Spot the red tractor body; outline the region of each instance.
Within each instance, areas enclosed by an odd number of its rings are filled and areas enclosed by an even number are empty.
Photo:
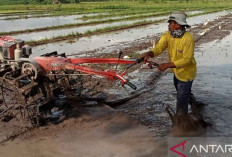
[[[66,91],[73,92],[78,88],[83,86],[83,81],[81,81],[81,77],[87,75],[94,75],[104,77],[110,80],[120,80],[122,85],[127,84],[132,88],[136,90],[136,87],[123,77],[128,69],[125,69],[120,75],[116,69],[112,70],[100,70],[95,68],[95,64],[101,64],[116,65],[120,64],[129,65],[135,64],[137,60],[126,60],[118,58],[66,58],[65,54],[57,54],[57,52],[48,53],[41,56],[30,59],[31,49],[28,45],[24,45],[24,41],[14,39],[10,37],[0,37],[0,78],[0,117],[6,115],[11,114],[14,116],[21,114],[24,119],[37,119],[42,116],[40,111],[40,107],[47,104],[61,93],[65,93]],[[116,66],[110,66],[113,68]]]

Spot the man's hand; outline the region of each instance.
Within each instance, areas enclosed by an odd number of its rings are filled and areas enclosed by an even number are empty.
[[[153,58],[154,57],[154,53],[152,51],[148,51],[148,52],[141,55],[140,58],[143,57],[144,57],[144,60],[147,60],[149,56],[150,57]]]
[[[170,63],[164,63],[159,65],[158,68],[160,71],[164,71],[168,69],[169,68],[176,68],[175,64],[172,62],[168,62]]]

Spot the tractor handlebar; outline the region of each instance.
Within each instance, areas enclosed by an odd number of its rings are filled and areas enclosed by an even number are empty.
[[[137,88],[135,85],[128,81],[125,83],[134,90],[138,89]]]
[[[142,57],[138,59],[132,64],[131,64],[128,66],[127,67],[125,71],[126,71],[133,66],[137,64],[142,62],[143,61],[146,63],[148,63],[148,67],[153,68],[153,67],[157,67],[160,65],[154,62],[150,61],[149,62],[146,58],[146,61],[144,57]],[[133,89],[136,90],[137,88],[135,85],[128,81],[124,84],[126,84]]]
[[[144,57],[142,57],[138,59],[134,62],[136,63],[130,64],[132,65],[127,66],[126,70],[127,70],[133,66],[143,61],[144,61]]]

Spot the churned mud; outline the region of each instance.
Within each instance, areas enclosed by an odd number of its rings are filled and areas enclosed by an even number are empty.
[[[58,156],[109,156],[152,156],[156,154],[161,154],[165,153],[165,141],[152,139],[152,133],[147,130],[146,127],[140,124],[126,114],[117,112],[106,106],[95,107],[91,108],[86,108],[82,106],[77,106],[73,108],[74,115],[60,124],[47,126],[32,130],[23,134],[18,138],[12,141],[11,140],[2,142],[0,149],[1,154],[5,157],[18,156]],[[160,149],[161,146],[164,149]]]
[[[144,66],[141,64],[134,67],[129,74],[130,81],[139,88],[134,91],[125,85],[126,90],[118,85],[109,84],[102,87],[111,100],[115,100],[138,93],[142,93],[130,100],[114,104],[100,103],[96,101],[91,102],[74,100],[69,103],[59,120],[42,127],[28,129],[16,127],[16,124],[11,124],[4,122],[0,122],[0,152],[4,157],[19,156],[77,156],[100,156],[104,157],[113,156],[137,157],[148,156],[167,156],[167,137],[172,135],[172,123],[165,109],[168,106],[175,110],[176,102],[176,93],[172,82],[173,74],[164,72],[162,73],[155,68],[151,69],[144,69]],[[193,92],[197,99],[207,105],[200,110],[204,119],[212,124],[212,127],[207,128],[199,134],[190,134],[196,136],[231,136],[231,108],[232,66],[231,62],[232,56],[231,54],[232,50],[231,31],[232,25],[231,15],[226,15],[211,21],[206,26],[202,23],[188,30],[194,34],[196,42],[195,56],[198,64],[198,75],[193,84]],[[121,47],[125,55],[137,56],[152,46],[150,36],[128,43],[123,43],[129,45]],[[100,49],[92,50],[88,52],[90,56],[117,57],[117,51],[109,46],[104,50],[112,50],[111,53],[99,53]],[[168,58],[166,51],[165,53],[153,60],[158,63],[166,62]],[[153,40],[159,38],[160,34],[152,36]]]

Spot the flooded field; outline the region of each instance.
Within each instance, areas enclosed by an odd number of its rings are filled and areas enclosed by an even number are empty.
[[[7,123],[0,120],[0,151],[2,156],[6,157],[19,156],[17,157],[42,156],[61,157],[65,156],[72,157],[77,154],[84,157],[97,156],[107,157],[112,156],[135,157],[148,156],[146,157],[159,156],[163,157],[167,155],[167,138],[173,135],[172,130],[173,128],[172,123],[165,109],[168,106],[176,110],[176,92],[173,83],[173,74],[165,72],[160,72],[157,68],[149,69],[144,69],[144,65],[140,64],[128,73],[128,77],[132,83],[137,86],[137,90],[133,90],[126,86],[123,89],[118,82],[113,85],[104,83],[101,89],[108,92],[109,99],[112,100],[135,94],[137,96],[129,100],[112,105],[102,102],[93,101],[91,106],[83,100],[69,102],[67,110],[56,123],[50,123],[47,125],[30,129],[26,128],[20,127],[16,123]],[[231,120],[232,116],[231,112],[232,108],[232,66],[231,62],[232,58],[232,24],[231,11],[223,11],[221,12],[208,14],[188,18],[187,21],[193,27],[189,30],[197,37],[201,36],[196,42],[195,54],[198,70],[197,77],[194,81],[192,91],[198,100],[206,104],[200,112],[205,120],[213,125],[202,132],[192,136],[231,136],[232,123]],[[159,39],[160,35],[169,28],[167,22],[162,22],[157,24],[114,32],[75,39],[33,47],[33,54],[31,57],[54,51],[61,53],[65,52],[69,55],[74,54],[93,57],[98,56],[108,56],[113,57],[118,56],[117,51],[122,50],[124,55],[132,54],[140,54],[145,52],[152,47],[150,40]],[[57,35],[59,31],[27,34],[30,38],[40,39],[39,35],[49,37],[51,32]],[[163,63],[168,61],[168,56],[166,52],[152,61],[157,63]],[[93,29],[99,27],[97,26],[89,26],[82,29]],[[205,29],[209,29],[206,34],[200,35]],[[66,29],[59,32],[62,34],[69,30]],[[20,35],[17,37],[27,38],[27,36]],[[206,19],[209,19],[208,24],[205,25]],[[108,24],[99,26],[100,27],[107,26]],[[167,18],[167,16],[162,16],[162,18]]]
[[[231,132],[232,124],[230,120],[228,120],[232,118],[231,109],[232,111],[232,97],[231,99],[232,91],[232,66],[231,62],[232,56],[232,43],[231,39],[232,37],[232,33],[231,29],[232,23],[229,24],[230,30],[230,34],[221,40],[216,40],[210,43],[204,44],[200,46],[196,53],[197,57],[198,65],[198,76],[195,82],[193,87],[194,93],[196,93],[198,98],[207,104],[203,111],[203,113],[207,120],[213,124],[213,127],[207,131],[206,136],[226,136],[230,137],[232,135]]]
[[[61,16],[49,17],[33,18],[23,19],[9,20],[5,20],[1,19],[0,22],[1,28],[1,32],[19,31],[22,30],[40,28],[54,26],[56,26],[68,24],[84,22],[88,22],[90,20],[86,20],[80,19],[80,18],[85,15],[71,15],[67,16]],[[94,21],[93,19],[92,21]]]
[[[91,26],[84,26],[72,28],[65,28],[57,30],[51,30],[41,31],[36,33],[22,34],[14,36],[15,38],[19,38],[25,40],[25,41],[36,40],[46,39],[54,37],[67,35],[73,33],[71,34],[78,33],[84,33],[88,31],[92,31],[100,28],[111,27],[117,26],[124,25],[132,24],[137,22],[141,22],[145,20],[148,21],[156,21],[160,20],[167,19],[167,16],[159,16],[155,17],[147,18],[142,17],[143,16],[147,16],[150,14],[142,14],[142,15],[130,16],[112,17],[101,19],[101,21],[100,21],[97,19],[87,20],[79,19],[79,20],[75,19],[76,20],[77,20],[77,23],[74,22],[66,23],[69,24],[87,23],[96,21],[99,22],[103,21],[102,24],[95,24]],[[189,12],[190,15],[194,13],[198,13],[199,11],[195,11]],[[46,28],[38,25],[40,25],[41,24],[36,24],[37,28]],[[59,24],[54,23],[54,26],[59,26]],[[135,19],[138,17],[139,17],[141,16],[141,18],[137,20]],[[70,21],[72,21],[71,16],[69,16]],[[114,20],[112,21],[106,22],[108,21],[106,20]],[[24,28],[25,31],[28,28]],[[60,24],[60,26],[62,25],[64,24]],[[107,22],[107,24],[104,23]],[[116,20],[118,19],[119,21]],[[82,22],[80,21],[81,20],[82,20]],[[50,26],[45,26],[48,27]],[[131,21],[130,19],[131,17]]]
[[[135,20],[129,20],[116,22],[112,22],[105,24],[98,24],[90,26],[84,26],[73,28],[64,29],[54,30],[39,32],[30,33],[24,34],[22,34],[11,36],[18,39],[26,40],[25,41],[35,40],[48,39],[53,37],[77,33],[84,33],[88,31],[93,31],[100,28],[117,26],[124,25],[132,24],[137,22],[141,22],[145,20],[148,21],[157,21],[167,19],[168,15],[164,16],[161,16],[148,18]],[[130,16],[126,16],[122,17],[117,17],[105,18],[102,20],[113,19],[120,19],[127,18]],[[192,11],[187,13],[190,15],[194,15],[195,14],[202,13],[201,11]],[[89,22],[89,20],[88,20],[84,22]],[[150,15],[148,14],[147,14],[145,15]],[[220,16],[220,13],[219,14]]]
[[[107,53],[109,53],[113,51],[121,49],[124,47],[128,47],[129,43],[134,42],[132,41],[140,42],[138,41],[144,38],[148,38],[152,39],[152,36],[165,32],[167,29],[167,23],[165,22],[164,22],[140,28],[136,28],[120,31],[115,33],[115,32],[100,35],[96,35],[89,37],[85,37],[74,40],[73,39],[71,43],[66,42],[68,41],[54,43],[38,46],[33,48],[33,56],[37,56],[43,53],[58,51],[59,53],[63,53],[65,52],[68,54],[80,54],[85,52],[86,51],[91,51],[97,49],[96,51]],[[216,14],[217,15],[223,15],[231,13],[228,11],[224,11],[222,12],[214,13],[210,14],[202,15],[194,17],[191,17],[187,19],[190,25],[192,25],[192,26],[206,22],[205,18],[210,18],[208,19],[213,20],[217,18]],[[203,33],[204,29],[199,31]],[[46,52],[43,51],[45,50]]]
[[[136,22],[144,21],[143,19],[141,20],[131,20],[115,22],[103,24],[99,24],[90,26],[85,26],[74,28],[65,29],[57,30],[46,31],[42,32],[38,32],[26,34],[19,35],[13,36],[15,38],[22,39],[26,41],[34,40],[38,40],[55,37],[58,36],[66,35],[74,33],[84,33],[88,31],[94,31],[94,30],[106,27],[110,27],[123,25],[132,24]],[[166,16],[160,16],[162,17],[157,17],[144,19],[147,21],[156,21],[160,20],[165,19],[168,17]]]

